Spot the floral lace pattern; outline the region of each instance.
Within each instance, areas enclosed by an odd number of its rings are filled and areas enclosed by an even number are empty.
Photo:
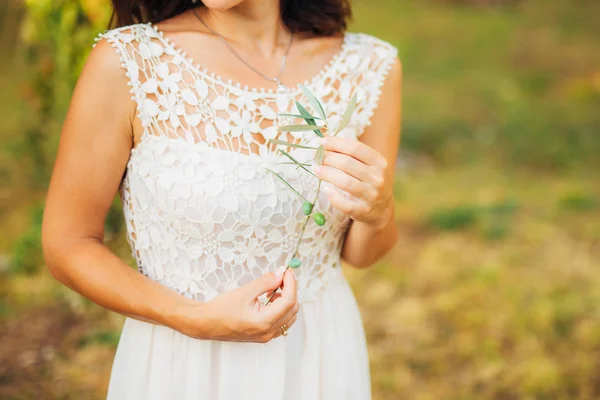
[[[267,168],[277,171],[307,198],[314,198],[317,179],[285,162],[266,141],[275,138],[308,145],[316,145],[316,135],[304,133],[279,133],[276,126],[298,122],[277,114],[295,112],[294,100],[301,100],[302,94],[298,87],[279,92],[245,87],[223,79],[198,66],[151,24],[137,24],[108,31],[98,37],[111,43],[120,56],[144,130],[140,144],[132,150],[120,191],[130,244],[140,272],[190,298],[208,301],[224,291],[238,287],[286,263],[300,232],[302,200],[279,181]],[[385,77],[396,57],[396,49],[388,43],[364,34],[348,33],[344,39],[342,49],[312,81],[304,83],[323,101],[333,127],[339,120],[348,100],[356,92],[359,96],[359,105],[350,124],[340,135],[356,139],[370,123]],[[299,249],[302,265],[296,272],[301,300],[327,285],[330,280],[340,278],[340,252],[350,219],[333,209],[324,196],[320,196],[317,207],[327,218],[324,228],[310,223]],[[311,150],[293,148],[289,151],[298,161],[311,161]]]

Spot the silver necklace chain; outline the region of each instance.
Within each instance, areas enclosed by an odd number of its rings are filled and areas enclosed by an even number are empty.
[[[266,80],[278,84],[278,89],[287,87],[281,83],[280,79],[285,67],[286,61],[291,48],[294,37],[294,32],[291,33],[290,40],[287,46],[286,50],[282,59],[280,68],[279,72],[276,77],[272,78],[265,75],[259,71],[250,64],[245,60],[238,54],[224,37],[215,31],[203,21],[201,17],[197,13],[195,8],[192,8],[192,11],[196,18],[201,22],[204,27],[221,40],[234,56],[240,60],[246,66]]]

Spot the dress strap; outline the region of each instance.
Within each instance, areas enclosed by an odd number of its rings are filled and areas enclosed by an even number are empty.
[[[136,24],[125,27],[108,30],[98,35],[95,45],[102,40],[107,40],[119,55],[121,64],[120,65],[125,71],[130,89],[131,99],[136,102],[137,114],[144,128],[144,136],[148,130],[153,128],[151,121],[147,114],[146,109],[147,98],[144,86],[153,73],[153,69],[148,66],[143,54],[146,51],[150,52],[149,44],[150,40],[147,36],[148,25],[144,24]]]
[[[373,115],[378,106],[384,83],[388,74],[398,57],[398,51],[396,47],[387,42],[370,35],[360,33],[355,35],[354,42],[352,49],[352,56],[359,64],[356,69],[357,76],[353,79],[356,83],[356,90],[359,95],[358,105],[355,113],[357,122],[357,137],[361,135],[367,127],[371,125]]]

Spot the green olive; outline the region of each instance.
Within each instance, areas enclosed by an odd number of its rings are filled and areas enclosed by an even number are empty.
[[[316,224],[320,226],[322,226],[324,225],[326,221],[324,215],[321,213],[317,213],[313,215],[313,218]]]
[[[302,209],[305,215],[310,215],[311,211],[312,213],[313,206],[314,205],[307,201],[305,201],[302,206]]]

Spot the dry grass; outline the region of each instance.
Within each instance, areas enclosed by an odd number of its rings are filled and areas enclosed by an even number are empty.
[[[369,339],[376,399],[594,399],[600,397],[600,388],[596,383],[600,368],[598,357],[600,343],[600,210],[591,205],[579,208],[568,199],[583,198],[582,193],[599,201],[600,195],[597,180],[570,176],[550,180],[500,175],[496,172],[479,168],[444,172],[440,175],[414,176],[404,181],[398,214],[401,235],[398,245],[386,262],[366,272],[348,270],[348,275],[362,307]],[[447,209],[449,204],[475,204],[479,207],[504,201],[507,197],[517,204],[513,213],[505,216],[503,237],[489,235],[484,222],[477,221],[459,231],[445,231],[429,225],[427,215],[440,207]]]

